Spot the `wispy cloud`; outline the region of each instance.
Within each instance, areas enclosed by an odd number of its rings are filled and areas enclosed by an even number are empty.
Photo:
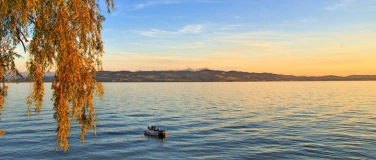
[[[141,49],[130,52],[121,52],[110,54],[105,54],[103,61],[106,70],[162,70],[192,68],[200,68],[207,67],[211,69],[236,70],[255,72],[267,72],[300,75],[325,75],[329,74],[346,75],[355,73],[362,74],[370,74],[376,72],[375,61],[376,57],[374,53],[375,49],[374,41],[376,34],[373,32],[366,32],[354,33],[340,32],[336,33],[330,32],[290,33],[274,31],[257,31],[255,32],[229,33],[221,33],[207,36],[198,40],[186,41],[177,43],[167,40],[167,46],[157,47],[153,47],[153,53]],[[178,31],[172,32],[161,32],[164,34],[183,34]],[[140,42],[135,45],[143,44],[145,42]],[[190,54],[190,56],[186,56],[185,52]],[[201,56],[191,56],[199,54]]]
[[[149,29],[151,30],[143,31],[135,31],[139,34],[143,36],[152,37],[160,36],[163,35],[167,36],[168,35],[172,35],[176,34],[176,32],[172,32],[163,30],[155,29]]]
[[[103,58],[103,65],[105,66],[104,70],[129,70],[133,71],[140,70],[169,70],[174,69],[197,68],[202,68],[207,67],[211,69],[230,70],[237,70],[242,69],[237,66],[240,64],[245,65],[249,64],[249,60],[248,56],[240,54],[232,53],[234,54],[206,54],[201,57],[185,57],[181,55],[166,55],[152,54],[154,55],[138,53],[120,52],[115,55],[108,55]]]
[[[300,21],[298,22],[307,23],[311,22],[314,20],[311,18],[302,18],[298,20]]]
[[[333,5],[325,7],[326,10],[331,11],[339,9],[347,6],[353,2],[355,0],[342,0],[337,3]]]
[[[181,3],[181,1],[177,0],[159,0],[157,1],[150,1],[145,3],[141,3],[137,4],[132,7],[133,10],[143,9],[144,8],[158,5],[169,4],[174,4]]]
[[[234,16],[233,18],[237,20],[241,20],[244,19],[240,16]]]
[[[204,25],[200,24],[196,25],[187,25],[183,27],[183,28],[176,31],[169,31],[157,29],[152,29],[145,31],[137,31],[135,32],[143,36],[151,37],[162,36],[162,37],[165,36],[179,35],[184,34],[198,34],[202,32],[204,27]]]
[[[203,26],[204,25],[188,25],[186,26],[182,29],[177,32],[182,33],[190,33],[197,34],[201,32],[202,32]]]
[[[203,49],[205,46],[205,42],[195,42],[191,43],[187,43],[179,45],[175,45],[169,48],[176,50],[181,50],[196,49]]]
[[[228,24],[230,25],[225,25],[219,28],[220,31],[224,31],[237,29],[243,26],[243,24]]]
[[[213,39],[217,39],[217,41],[219,41],[237,43],[246,41],[247,42],[251,40],[266,40],[275,39],[274,37],[278,36],[276,35],[278,34],[273,31],[259,31],[257,32],[236,33],[226,33],[218,35],[215,35]]]
[[[131,10],[136,10],[143,9],[149,7],[161,5],[182,4],[180,3],[214,3],[218,1],[212,0],[152,0],[154,1],[149,1],[144,3],[140,3],[135,5],[131,7]]]

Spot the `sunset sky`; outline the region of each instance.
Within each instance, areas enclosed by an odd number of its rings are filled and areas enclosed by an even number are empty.
[[[105,42],[105,53],[103,59],[103,70],[171,70],[191,68],[193,69],[204,68],[227,71],[232,70],[251,72],[268,72],[280,74],[305,75],[329,75],[376,74],[376,0],[115,0],[115,10],[110,14],[105,13],[106,9],[102,7],[106,19],[102,36]],[[20,70],[24,70],[25,58],[17,61],[22,64]]]

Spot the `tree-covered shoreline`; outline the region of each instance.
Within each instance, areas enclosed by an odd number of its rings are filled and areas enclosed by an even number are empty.
[[[206,69],[197,71],[189,70],[180,70],[176,71],[172,70],[168,71],[134,71],[136,72],[128,71],[103,71],[97,72],[96,77],[97,81],[102,82],[246,82],[269,81],[372,81],[376,80],[376,75],[361,75],[339,76],[332,75],[324,76],[300,76],[288,75],[269,73],[261,73],[234,71],[229,71],[213,70]],[[52,82],[55,78],[49,74],[44,77],[44,82]],[[27,82],[27,77],[24,79],[19,79],[19,82]]]

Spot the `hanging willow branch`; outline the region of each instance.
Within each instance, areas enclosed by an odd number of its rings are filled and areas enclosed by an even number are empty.
[[[103,94],[103,86],[95,80],[96,71],[101,68],[101,59],[103,51],[103,42],[101,37],[102,23],[105,19],[100,13],[99,4],[98,0],[1,0],[0,3],[1,28],[5,36],[10,38],[14,46],[20,43],[24,45],[24,49],[29,51],[29,58],[27,63],[28,75],[29,79],[34,83],[33,90],[27,99],[28,109],[28,116],[30,113],[30,108],[33,103],[35,104],[35,112],[39,113],[42,105],[44,91],[43,78],[45,73],[50,71],[51,67],[56,65],[55,72],[55,79],[52,84],[54,107],[55,112],[54,117],[57,122],[57,133],[56,148],[60,147],[66,151],[69,146],[67,138],[70,132],[70,120],[77,120],[81,128],[81,141],[84,141],[84,136],[87,130],[95,127],[95,111],[93,103],[93,96],[95,91],[101,98]],[[32,34],[30,43],[26,48],[25,43],[30,25]],[[114,6],[113,0],[106,0],[107,8],[109,12]]]

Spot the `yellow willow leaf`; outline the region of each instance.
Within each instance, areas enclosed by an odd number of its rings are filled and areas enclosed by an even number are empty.
[[[68,138],[70,131],[70,121],[77,119],[81,127],[85,127],[81,134],[82,142],[87,130],[86,125],[90,128],[95,128],[95,110],[92,102],[94,90],[99,97],[103,96],[103,86],[94,79],[97,68],[101,68],[101,60],[93,55],[102,56],[103,50],[103,44],[101,36],[102,23],[104,19],[99,10],[98,0],[15,0],[0,0],[0,15],[1,19],[0,24],[0,48],[5,47],[9,49],[0,49],[0,80],[4,83],[4,75],[8,73],[13,73],[12,77],[17,77],[19,74],[14,64],[14,57],[20,57],[14,50],[18,44],[23,45],[28,52],[27,67],[29,80],[34,83],[32,92],[27,98],[28,110],[27,114],[30,115],[30,108],[33,102],[35,105],[35,110],[38,114],[42,106],[44,91],[43,78],[45,73],[52,69],[55,65],[55,81],[52,83],[54,107],[55,112],[54,115],[58,125],[56,131],[57,135],[56,144],[56,149],[59,147],[65,151],[69,148]],[[108,11],[115,6],[113,0],[106,0],[107,7]],[[2,107],[3,101],[2,95],[0,95],[0,107]],[[28,42],[29,29],[33,33]],[[27,48],[24,44],[28,44]]]

